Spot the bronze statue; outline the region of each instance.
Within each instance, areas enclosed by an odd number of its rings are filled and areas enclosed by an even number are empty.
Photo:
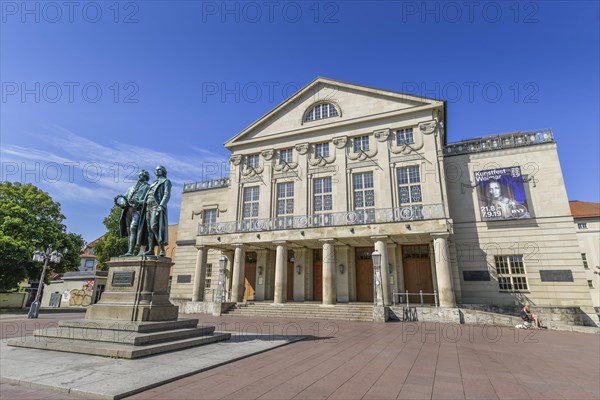
[[[135,246],[137,239],[140,216],[140,212],[144,203],[149,187],[148,183],[149,179],[149,173],[145,170],[140,170],[138,178],[138,182],[134,185],[130,187],[124,195],[120,195],[115,198],[115,204],[122,208],[120,219],[120,232],[121,236],[129,238],[128,252],[121,256],[133,256]]]
[[[166,178],[167,172],[165,167],[158,165],[155,170],[156,180],[150,185],[143,204],[138,232],[138,238],[137,242],[142,246],[147,246],[145,253],[141,247],[139,255],[154,255],[154,246],[158,245],[160,248],[159,256],[165,256],[165,250],[164,246],[168,243],[168,227],[167,204],[170,198],[170,193],[172,185],[170,180]]]

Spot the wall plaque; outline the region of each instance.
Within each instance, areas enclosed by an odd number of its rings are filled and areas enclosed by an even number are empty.
[[[113,273],[112,282],[112,286],[117,287],[129,286],[133,286],[135,271],[118,271],[120,272],[115,272]]]
[[[177,283],[191,283],[191,275],[178,275],[177,278]]]
[[[540,277],[542,282],[574,282],[572,272],[573,271],[565,269],[566,270],[540,270]]]
[[[489,271],[485,270],[479,270],[475,271],[463,271],[463,280],[466,281],[490,281],[490,275]]]

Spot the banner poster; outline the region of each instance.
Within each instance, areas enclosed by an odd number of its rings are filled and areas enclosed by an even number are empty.
[[[481,217],[482,221],[489,221],[531,218],[528,210],[527,197],[524,188],[520,166],[513,167],[492,169],[492,170],[475,171],[475,178]]]

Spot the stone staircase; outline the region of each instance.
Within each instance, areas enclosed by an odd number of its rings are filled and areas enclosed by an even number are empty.
[[[274,304],[270,302],[249,302],[245,303],[239,303],[223,314],[227,315],[271,317],[282,318],[335,320],[360,321],[373,322],[373,305],[368,303],[346,303],[329,306],[324,306],[320,303],[302,302],[294,303]]]

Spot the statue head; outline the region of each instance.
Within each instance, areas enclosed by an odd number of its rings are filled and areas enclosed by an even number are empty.
[[[165,167],[161,165],[158,165],[155,170],[155,174],[158,176],[162,176],[166,177],[167,176],[167,172]]]
[[[150,175],[148,171],[146,170],[141,170],[139,173],[138,177],[140,181],[144,181],[145,182],[149,181],[150,177]]]

